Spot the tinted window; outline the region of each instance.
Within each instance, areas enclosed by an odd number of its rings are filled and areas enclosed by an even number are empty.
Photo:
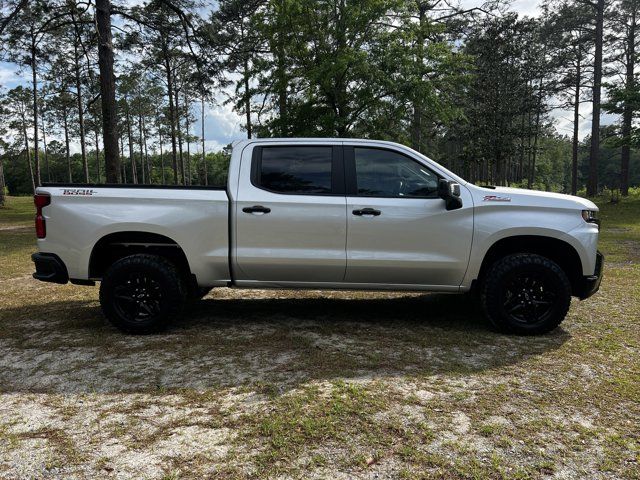
[[[365,148],[355,148],[355,162],[357,189],[358,195],[363,196],[396,197],[433,197],[437,191],[438,177],[421,164],[401,154],[388,150]]]
[[[282,193],[319,194],[326,194],[331,192],[332,147],[289,146],[285,147],[263,147],[258,181],[260,186],[269,190]]]

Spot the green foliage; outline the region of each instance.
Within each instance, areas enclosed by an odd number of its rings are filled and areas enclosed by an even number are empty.
[[[229,153],[207,153],[203,164],[205,119],[196,126],[195,107],[206,112],[206,103],[232,104],[248,136],[349,137],[375,138],[400,142],[432,157],[470,181],[570,192],[572,143],[557,133],[549,112],[558,106],[572,110],[587,100],[593,77],[593,5],[575,0],[542,2],[539,17],[520,17],[489,1],[480,9],[461,9],[448,2],[385,0],[220,0],[206,14],[198,0],[146,1],[128,7],[120,5],[112,11],[115,38],[117,102],[122,181],[172,184],[223,183]],[[1,33],[0,56],[36,76],[0,99],[1,153],[9,192],[27,193],[41,163],[43,180],[101,182],[104,178],[97,40],[92,22],[95,6],[73,0],[27,2]],[[636,62],[626,46],[634,31],[640,0],[612,0],[606,9],[608,97],[604,110],[626,117],[620,126],[602,128],[598,187],[620,188],[628,158],[631,185],[640,182],[638,159],[640,133],[633,126],[640,108],[639,84],[631,67],[626,77],[621,66]],[[578,188],[586,179],[588,137],[581,144],[576,137],[572,140],[578,151]],[[6,7],[9,11],[22,2],[10,0]],[[39,110],[38,129],[33,123]]]
[[[430,125],[455,118],[456,109],[450,100],[461,78],[460,67],[466,57],[455,52],[454,45],[444,37],[442,25],[432,24],[428,18],[414,22],[416,4],[390,0],[328,1],[311,3],[291,0],[269,2],[254,15],[255,25],[270,55],[252,62],[258,85],[254,93],[265,98],[264,108],[258,109],[258,133],[262,136],[284,135],[299,136],[358,136],[408,141],[413,106],[418,103],[429,117],[425,124]]]
[[[208,153],[206,157],[208,174],[208,184],[216,186],[226,186],[230,159],[230,154],[226,151],[220,151],[218,152]]]

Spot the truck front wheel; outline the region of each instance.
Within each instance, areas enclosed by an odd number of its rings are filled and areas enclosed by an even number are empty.
[[[497,329],[504,332],[525,335],[533,335],[546,333],[557,327],[565,317],[569,309],[571,298],[571,286],[566,274],[556,263],[545,257],[534,254],[513,254],[500,259],[493,264],[485,276],[481,289],[481,302],[486,316]]]
[[[175,266],[166,259],[155,255],[137,254],[118,259],[106,272],[100,285],[100,301],[103,312],[109,321],[119,329],[127,333],[138,334],[148,334],[163,330],[171,320],[179,314],[185,299],[185,289],[179,273]]]

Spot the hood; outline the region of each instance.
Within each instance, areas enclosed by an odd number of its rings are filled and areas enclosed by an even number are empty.
[[[573,208],[583,210],[593,210],[597,211],[598,207],[591,201],[581,197],[564,194],[525,189],[505,187],[486,188],[474,186],[475,193],[479,196],[478,203],[509,203],[522,206],[532,206],[556,208]],[[491,196],[498,197],[494,199],[490,199]]]

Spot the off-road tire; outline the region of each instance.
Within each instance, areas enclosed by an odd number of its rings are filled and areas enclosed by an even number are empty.
[[[525,335],[537,335],[549,332],[557,327],[564,319],[570,306],[572,288],[566,274],[556,263],[540,255],[523,253],[508,255],[498,260],[490,267],[481,284],[480,297],[482,307],[487,318],[497,330],[506,333]]]
[[[100,302],[104,315],[117,328],[124,332],[132,334],[147,334],[159,332],[166,328],[168,324],[178,316],[184,304],[186,293],[184,284],[176,267],[168,260],[160,256],[144,254],[136,254],[119,259],[106,271],[100,286]]]

